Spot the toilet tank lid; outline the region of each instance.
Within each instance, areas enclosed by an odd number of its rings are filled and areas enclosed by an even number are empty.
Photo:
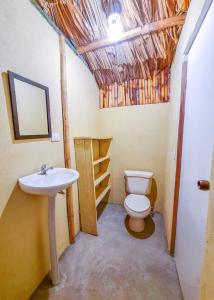
[[[137,177],[148,178],[152,178],[154,174],[151,172],[139,171],[129,170],[125,170],[124,173],[125,176],[130,177]]]

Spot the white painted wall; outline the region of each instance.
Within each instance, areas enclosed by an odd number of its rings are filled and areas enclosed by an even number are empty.
[[[99,104],[99,91],[96,83],[93,76],[86,65],[74,54],[68,46],[66,47],[67,71],[68,97],[68,105],[70,125],[71,158],[72,162],[72,167],[76,169],[75,154],[74,143],[73,138],[79,136],[98,136],[99,128],[98,120]],[[73,185],[73,198],[75,222],[75,233],[77,234],[80,229],[79,216],[78,193],[77,183]]]
[[[201,288],[200,299],[203,300],[209,300],[213,298],[214,296],[214,284],[213,286],[214,278],[214,250],[213,252],[214,246],[214,150],[213,148],[212,170],[212,172],[210,184],[211,187],[209,197],[208,217],[207,228],[206,243],[205,248],[205,252],[201,282]]]
[[[123,203],[125,196],[124,176],[123,171],[127,169],[151,171],[154,172],[154,176],[157,186],[157,198],[155,195],[155,188],[153,185],[153,194],[151,197],[152,202],[156,198],[155,208],[160,211],[162,210],[162,206],[164,194],[163,195],[165,168],[165,163],[167,148],[167,135],[168,115],[169,103],[163,104],[154,104],[148,105],[123,107],[104,109],[99,111],[99,122],[100,134],[104,136],[113,136],[112,147],[112,201],[116,203]]]

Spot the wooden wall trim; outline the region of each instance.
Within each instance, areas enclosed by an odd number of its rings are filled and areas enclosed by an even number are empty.
[[[71,168],[71,156],[69,132],[69,118],[68,113],[67,92],[67,84],[66,63],[65,42],[63,35],[59,35],[60,53],[60,59],[61,81],[61,98],[62,108],[63,124],[64,146],[64,151],[65,167],[67,168]],[[74,226],[74,215],[73,206],[72,187],[71,187],[66,190],[67,215],[68,218],[69,236],[70,243],[73,243],[75,239]]]
[[[177,221],[178,205],[179,199],[180,181],[181,171],[182,155],[183,139],[184,123],[185,113],[186,91],[187,83],[187,79],[188,61],[184,60],[182,67],[181,91],[180,102],[180,110],[179,121],[177,145],[177,152],[176,173],[175,179],[174,198],[173,211],[172,228],[171,235],[170,250],[170,254],[174,256],[175,247],[176,233]]]

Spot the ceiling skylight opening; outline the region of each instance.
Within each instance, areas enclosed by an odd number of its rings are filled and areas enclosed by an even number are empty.
[[[120,14],[118,13],[112,13],[108,18],[108,36],[109,40],[115,42],[119,40],[123,35],[123,27],[121,21]]]
[[[121,20],[121,16],[122,8],[120,1],[121,0],[113,0],[111,4],[110,10],[109,12],[107,22],[108,20],[108,37],[110,41],[115,42],[121,39],[123,35],[123,28]]]

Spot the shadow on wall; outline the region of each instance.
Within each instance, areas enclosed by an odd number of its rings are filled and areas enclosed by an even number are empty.
[[[157,188],[157,184],[154,178],[152,178],[151,192],[150,193],[148,196],[149,199],[151,204],[152,209],[154,209],[156,200],[157,200],[158,193]]]
[[[0,291],[0,299],[25,299],[29,297],[32,292],[32,287],[45,276],[49,267],[49,254],[47,225],[47,200],[42,197],[28,195],[20,190],[17,183],[9,198],[8,203],[0,219],[0,270],[1,268],[0,277],[1,288]]]
[[[3,86],[4,88],[5,98],[8,115],[8,120],[10,128],[11,138],[13,144],[17,144],[33,142],[41,141],[46,141],[50,140],[48,138],[36,139],[35,139],[15,140],[13,125],[12,111],[10,94],[9,81],[8,74],[7,72],[3,72],[2,75]]]
[[[97,219],[99,219],[104,211],[106,207],[110,202],[109,203],[110,190],[99,204],[97,207]]]

